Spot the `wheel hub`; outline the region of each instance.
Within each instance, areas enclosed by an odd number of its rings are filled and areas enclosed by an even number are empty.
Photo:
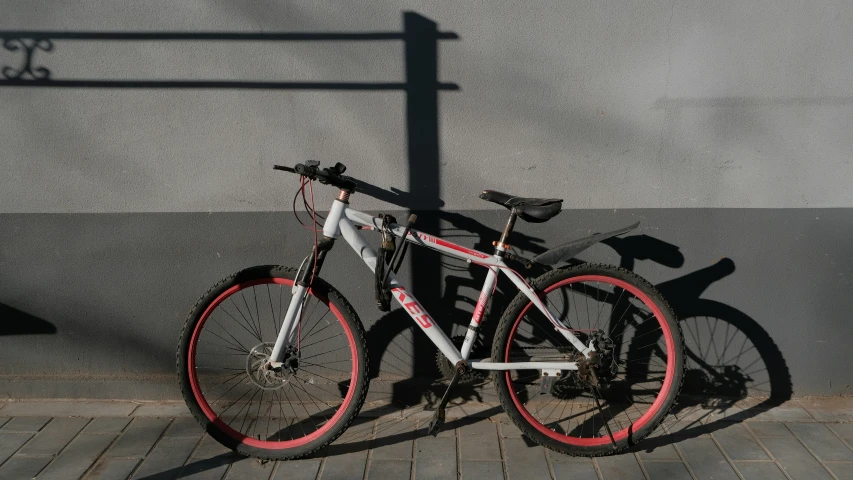
[[[266,390],[275,390],[280,388],[287,384],[298,368],[298,357],[295,352],[287,351],[281,368],[273,369],[268,367],[270,356],[272,352],[274,344],[269,342],[264,342],[253,347],[247,356],[246,365],[246,371],[251,381],[260,388]]]

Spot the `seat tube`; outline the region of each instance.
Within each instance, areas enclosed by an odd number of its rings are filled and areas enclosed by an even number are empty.
[[[460,352],[463,359],[467,360],[474,345],[485,310],[487,304],[492,295],[497,278],[497,274],[494,268],[490,267],[480,294]]]
[[[473,347],[486,306],[493,293],[498,274],[494,268],[490,267],[480,294],[460,352],[463,359],[467,360]],[[501,260],[509,246],[507,242],[512,231],[518,214],[513,209],[508,220],[500,239],[495,245],[494,259]]]

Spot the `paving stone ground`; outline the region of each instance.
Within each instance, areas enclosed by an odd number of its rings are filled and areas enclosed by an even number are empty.
[[[42,400],[0,401],[0,479],[123,479],[127,478],[282,479],[523,479],[757,479],[853,479],[853,398],[847,397],[793,400],[770,409],[755,400],[745,400],[724,410],[698,407],[686,408],[669,417],[660,430],[625,454],[591,459],[566,456],[535,445],[510,422],[497,405],[471,403],[449,410],[446,428],[435,438],[424,433],[432,413],[419,408],[397,409],[370,404],[344,435],[314,458],[285,462],[264,462],[235,455],[205,435],[183,405],[177,402],[79,401]]]

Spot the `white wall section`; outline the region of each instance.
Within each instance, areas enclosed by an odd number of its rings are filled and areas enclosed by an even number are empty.
[[[713,2],[697,1],[630,2],[167,2],[123,3],[91,1],[76,5],[51,2],[0,2],[0,30],[195,32],[401,32],[403,11],[414,10],[461,38],[439,41],[439,78],[462,89],[439,93],[441,195],[447,209],[491,209],[475,196],[483,188],[566,199],[566,208],[687,207],[853,207],[853,141],[848,133],[853,114],[852,4],[845,1],[805,3],[799,1]],[[294,181],[271,171],[271,164],[313,159],[344,162],[354,177],[381,179],[381,187],[408,190],[404,91],[70,89],[1,87],[0,92],[0,142],[4,167],[0,180],[0,213],[269,211],[288,208]],[[306,81],[310,82],[403,82],[403,42],[90,41],[58,39],[52,52],[36,52],[33,64],[47,66],[53,79]],[[0,49],[0,63],[17,67],[22,54]],[[352,201],[360,208],[380,208],[383,203],[361,196]]]

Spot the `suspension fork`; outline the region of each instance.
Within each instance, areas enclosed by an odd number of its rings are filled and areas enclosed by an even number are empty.
[[[280,366],[284,352],[293,342],[294,337],[297,333],[303,306],[308,294],[313,278],[319,275],[327,253],[334,245],[335,239],[324,235],[323,239],[319,241],[312,251],[304,265],[297,273],[292,291],[293,295],[289,304],[269,360],[272,367]]]

